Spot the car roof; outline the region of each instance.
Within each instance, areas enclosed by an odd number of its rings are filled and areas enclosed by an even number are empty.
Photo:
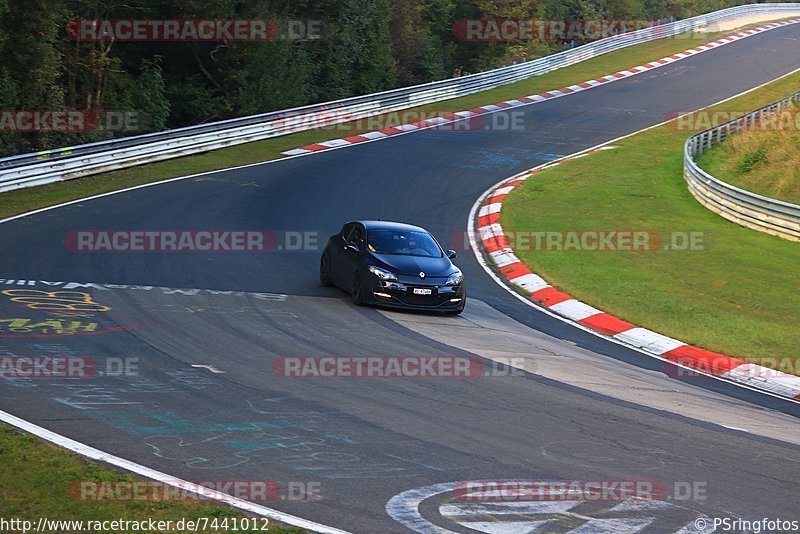
[[[374,229],[387,229],[405,231],[421,231],[426,233],[430,233],[423,228],[409,224],[389,221],[371,220],[360,220],[352,222],[362,223],[367,230]]]

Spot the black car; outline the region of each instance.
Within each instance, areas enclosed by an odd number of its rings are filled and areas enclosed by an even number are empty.
[[[402,223],[379,221],[354,221],[345,224],[340,232],[329,239],[320,261],[320,282],[325,286],[336,285],[351,293],[353,301],[356,305],[372,304],[421,310],[434,310],[457,314],[463,311],[467,299],[463,274],[451,261],[457,254],[452,250],[444,251],[432,235],[422,228]]]

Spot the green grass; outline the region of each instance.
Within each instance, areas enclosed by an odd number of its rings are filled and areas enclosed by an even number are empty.
[[[104,481],[132,481],[137,479],[83,459],[64,450],[39,440],[32,436],[20,434],[5,426],[0,425],[0,455],[3,467],[0,471],[0,517],[6,519],[17,518],[33,521],[34,526],[41,516],[53,520],[145,520],[149,519],[178,521],[182,519],[213,518],[247,518],[238,511],[207,501],[159,502],[103,501],[82,501],[69,496],[68,491],[70,484],[81,480]],[[302,534],[303,530],[269,525],[269,532],[283,534]],[[221,532],[224,530],[208,528],[197,532]],[[47,532],[68,532],[55,529]],[[188,530],[173,530],[170,532],[183,532]],[[124,529],[115,532],[129,532]]]
[[[769,197],[800,204],[800,133],[797,129],[797,110],[795,106],[780,115],[775,125],[790,126],[785,129],[775,129],[751,130],[733,136],[711,149],[704,152],[696,161],[702,168],[717,178],[736,186]]]
[[[250,143],[197,155],[100,174],[65,182],[14,191],[0,194],[0,217],[6,217],[35,209],[89,196],[174,177],[281,158],[283,151],[322,141],[364,133],[355,124],[338,126],[334,129],[308,131],[258,142]],[[686,35],[646,43],[594,58],[547,74],[472,95],[420,107],[414,110],[443,113],[458,111],[529,95],[578,83],[652,61],[711,41],[717,36],[730,34],[733,30],[694,37]]]
[[[703,250],[636,252],[517,251],[517,256],[556,287],[590,304],[633,323],[710,350],[756,359],[767,356],[800,359],[800,293],[798,283],[800,252],[799,244],[741,227],[727,221],[701,206],[689,193],[682,176],[682,146],[689,133],[667,124],[614,143],[617,148],[563,163],[533,176],[506,198],[500,220],[506,231],[627,229],[678,232],[702,232],[709,246]],[[800,75],[795,74],[714,108],[721,110],[756,109],[797,90]]]

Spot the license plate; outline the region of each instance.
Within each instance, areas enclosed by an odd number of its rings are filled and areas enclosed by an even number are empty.
[[[413,294],[418,295],[432,295],[432,291],[431,289],[423,288],[414,288],[413,290]]]

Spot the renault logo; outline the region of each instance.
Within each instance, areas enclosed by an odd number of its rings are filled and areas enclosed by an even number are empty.
[[[423,279],[427,276],[426,275],[424,272],[420,272],[419,275],[420,278]]]

